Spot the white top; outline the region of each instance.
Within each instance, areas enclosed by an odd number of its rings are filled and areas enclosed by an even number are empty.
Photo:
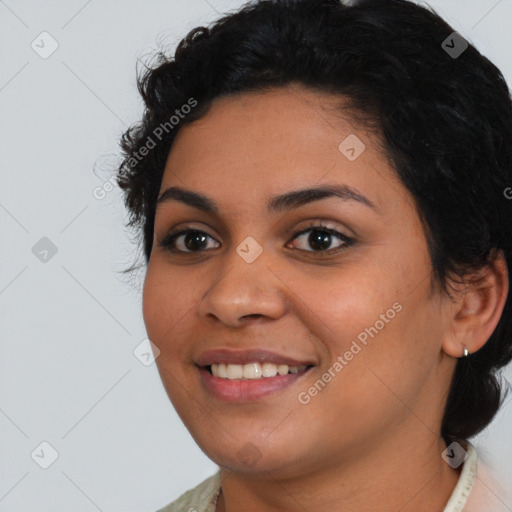
[[[477,477],[477,454],[475,449],[471,444],[460,441],[468,454],[463,464],[459,479],[445,507],[443,512],[509,512],[512,508],[507,507],[487,485]],[[156,512],[215,512],[217,502],[221,488],[221,477],[219,471],[199,484],[199,485],[183,494],[176,500]],[[476,486],[475,482],[481,484]],[[469,498],[471,491],[471,500]]]
[[[464,463],[457,483],[445,507],[443,512],[458,512],[462,511],[467,503],[470,492],[473,488],[477,472],[477,455],[476,451],[472,445],[466,442],[464,447],[467,453],[467,457]]]

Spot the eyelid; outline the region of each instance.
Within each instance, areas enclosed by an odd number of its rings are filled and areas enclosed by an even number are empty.
[[[295,236],[297,236],[314,228],[321,228],[327,230],[325,231],[330,231],[335,232],[347,238],[350,238],[350,236],[342,232],[340,227],[334,226],[329,224],[321,220],[314,220],[308,222],[305,226],[297,230],[294,228],[287,230],[286,234],[291,233]]]

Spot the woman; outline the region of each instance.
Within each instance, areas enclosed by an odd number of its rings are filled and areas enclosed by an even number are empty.
[[[147,108],[142,121],[123,136],[124,158],[118,177],[134,226],[141,230],[147,266],[142,310],[149,337],[161,352],[156,364],[169,398],[199,447],[219,466],[219,472],[163,509],[209,511],[417,511],[501,510],[502,500],[484,487],[469,439],[490,423],[503,400],[496,372],[512,359],[512,314],[508,274],[512,256],[512,202],[506,192],[512,181],[512,101],[500,71],[432,11],[405,0],[363,0],[347,6],[336,0],[259,0],[205,28],[194,29],[180,44],[173,58],[164,57],[140,79],[140,89]]]

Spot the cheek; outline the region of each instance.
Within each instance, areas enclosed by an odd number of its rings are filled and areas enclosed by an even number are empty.
[[[172,334],[180,329],[179,319],[183,317],[190,308],[191,300],[187,295],[187,290],[184,286],[183,279],[177,279],[159,264],[150,262],[145,278],[143,290],[143,318],[149,338],[162,349],[164,345],[175,346],[175,343],[169,345],[169,340],[176,339]]]
[[[396,283],[396,277],[382,272],[382,269],[374,269],[363,265],[359,266],[354,265],[325,275],[321,280],[313,277],[307,279],[296,277],[295,282],[302,282],[301,290],[297,290],[297,294],[307,298],[307,303],[314,312],[319,324],[328,327],[336,350],[346,350],[345,346],[347,342],[378,322],[378,327],[382,327],[381,313],[388,316],[391,322],[396,315],[396,310],[392,308],[399,298]]]
[[[439,327],[431,323],[435,315],[433,306],[428,297],[429,279],[424,280],[418,287],[419,262],[427,273],[428,260],[416,259],[405,260],[394,257],[386,263],[368,260],[365,265],[350,265],[322,281],[314,278],[305,280],[295,279],[300,286],[304,297],[308,297],[308,304],[316,315],[310,315],[316,324],[307,326],[316,332],[329,355],[324,371],[333,366],[340,355],[345,360],[332,371],[337,375],[344,375],[336,381],[351,395],[355,392],[360,397],[370,388],[373,395],[378,391],[389,394],[384,385],[378,381],[376,375],[381,376],[391,387],[405,390],[408,384],[413,388],[424,378],[429,366],[436,358],[436,340],[439,341]]]
[[[190,371],[190,365],[185,366],[181,364],[187,357],[186,344],[179,341],[186,338],[183,334],[184,324],[183,320],[190,308],[191,299],[184,294],[180,287],[184,286],[183,280],[176,280],[174,275],[157,262],[150,262],[146,274],[143,290],[143,316],[146,329],[149,339],[161,350],[156,363],[162,382],[171,401],[177,409],[181,410],[188,394],[183,392],[183,385],[178,384],[186,382],[187,378],[186,372]]]
[[[162,291],[154,266],[150,261],[146,274],[143,289],[143,315],[144,321],[149,338],[158,345],[159,332],[161,329],[160,325],[166,309],[165,303],[162,303]]]

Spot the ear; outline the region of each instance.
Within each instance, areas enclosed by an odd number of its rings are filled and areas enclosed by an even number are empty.
[[[472,272],[464,279],[464,283],[454,286],[455,293],[449,328],[443,341],[443,351],[453,357],[458,358],[464,356],[464,346],[471,354],[479,350],[488,340],[494,331],[501,317],[509,291],[509,281],[507,267],[503,252],[499,251],[492,254],[488,263],[477,271]]]

